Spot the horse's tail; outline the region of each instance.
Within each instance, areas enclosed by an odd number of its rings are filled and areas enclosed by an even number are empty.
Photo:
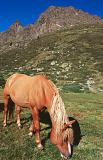
[[[4,119],[3,126],[6,127],[7,122],[8,108],[8,103],[9,99],[8,90],[7,84],[6,82],[4,89]]]
[[[11,82],[12,84],[12,77],[14,76],[10,76],[7,80],[5,84],[3,93],[4,95],[4,124],[5,122],[4,126],[6,126],[6,124],[8,113],[9,115],[9,119],[12,119],[13,118],[13,114],[14,108],[12,101],[10,98],[10,93],[9,93]]]

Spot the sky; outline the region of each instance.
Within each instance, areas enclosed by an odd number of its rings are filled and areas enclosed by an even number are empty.
[[[8,29],[15,21],[19,20],[23,26],[26,26],[30,24],[35,22],[39,17],[41,13],[42,13],[50,6],[62,6],[67,7],[72,6],[76,8],[76,9],[80,9],[89,13],[93,15],[95,15],[100,16],[103,20],[103,0],[0,0],[0,32],[2,32]]]

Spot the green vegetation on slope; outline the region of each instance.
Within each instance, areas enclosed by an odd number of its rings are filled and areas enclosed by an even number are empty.
[[[93,77],[97,83],[101,83],[102,85],[103,71],[103,25],[97,25],[93,26],[83,26],[73,27],[73,28],[55,32],[50,34],[45,35],[41,37],[36,40],[31,41],[28,45],[22,45],[15,48],[14,49],[10,46],[9,45],[9,50],[2,52],[1,53],[1,61],[0,68],[1,66],[0,74],[2,74],[4,78],[6,78],[11,74],[15,72],[17,72],[26,73],[31,75],[39,73],[45,74],[53,80],[55,81],[53,82],[58,82],[63,84],[68,82],[72,82],[81,83],[85,84],[87,80],[89,77]],[[12,45],[15,45],[15,41],[14,44]]]

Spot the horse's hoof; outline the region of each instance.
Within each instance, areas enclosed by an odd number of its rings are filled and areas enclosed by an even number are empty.
[[[31,138],[33,136],[33,132],[29,132],[28,136],[29,135]]]
[[[6,126],[6,124],[3,124],[3,128],[7,127]]]
[[[18,125],[18,129],[21,129],[22,127],[22,125]]]
[[[43,145],[42,144],[38,144],[37,146],[39,150],[43,150]]]

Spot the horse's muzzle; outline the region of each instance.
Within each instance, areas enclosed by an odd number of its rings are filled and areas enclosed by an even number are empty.
[[[61,158],[66,160],[67,159],[71,158],[70,157],[69,155],[68,157],[64,156],[61,152]]]

